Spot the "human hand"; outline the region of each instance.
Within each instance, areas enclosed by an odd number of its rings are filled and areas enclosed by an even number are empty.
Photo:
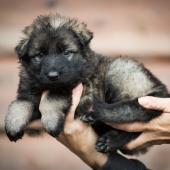
[[[91,167],[95,169],[97,169],[101,167],[106,163],[107,159],[107,155],[97,152],[95,148],[95,144],[97,139],[97,135],[96,134],[90,125],[84,123],[79,119],[74,119],[75,110],[79,103],[82,93],[83,89],[83,85],[79,84],[74,90],[73,88],[72,101],[72,105],[66,117],[65,121],[64,130],[59,136],[58,140],[65,145],[65,146],[79,157],[87,164]]]
[[[133,123],[114,124],[112,125],[111,126],[118,129],[129,132],[142,132],[142,133],[139,137],[129,143],[124,147],[129,150],[133,150],[139,148],[141,148],[145,146],[145,144],[162,144],[170,141],[170,98],[161,98],[149,96],[145,96],[147,97],[142,97],[138,99],[139,104],[146,108],[150,109],[159,110],[163,112],[160,116],[151,120],[150,122],[146,123],[137,122]]]

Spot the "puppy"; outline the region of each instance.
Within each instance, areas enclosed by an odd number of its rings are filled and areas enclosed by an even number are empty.
[[[96,149],[101,152],[111,152],[117,149],[122,150],[122,146],[138,136],[140,133],[129,133],[114,129],[106,125],[109,123],[121,123],[138,121],[141,122],[146,122],[155,117],[160,115],[160,111],[145,109],[139,105],[137,99],[142,96],[149,95],[163,97],[169,96],[166,87],[148,70],[141,64],[131,59],[123,57],[113,58],[107,58],[92,51],[89,45],[93,36],[91,31],[89,31],[84,23],[80,23],[76,20],[57,15],[41,16],[37,17],[32,24],[24,29],[24,37],[19,43],[16,48],[19,60],[21,66],[20,71],[20,79],[17,98],[10,105],[5,120],[5,129],[10,140],[15,141],[23,136],[24,130],[30,121],[41,116],[42,122],[45,128],[52,136],[57,137],[63,129],[65,115],[71,104],[71,98],[72,90],[78,83],[82,82],[84,86],[84,92],[76,112],[76,116],[80,116],[81,120],[85,122],[90,123],[98,134],[99,138],[96,144]],[[46,91],[42,98],[41,98],[43,91]],[[88,110],[92,108],[90,112]]]

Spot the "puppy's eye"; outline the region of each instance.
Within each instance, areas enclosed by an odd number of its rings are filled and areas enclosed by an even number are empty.
[[[34,61],[39,62],[41,61],[41,57],[39,56],[35,56],[34,59]]]
[[[35,61],[36,62],[40,62],[42,58],[43,54],[41,53],[38,54],[33,57],[34,62]]]
[[[65,50],[63,54],[66,56],[73,54],[74,52],[70,50],[66,50],[66,52]]]
[[[66,56],[69,61],[72,59],[74,53],[75,55],[76,51],[71,50],[67,50],[63,52],[64,56]]]

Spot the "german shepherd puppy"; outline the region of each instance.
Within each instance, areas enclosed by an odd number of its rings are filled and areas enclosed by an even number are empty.
[[[32,24],[24,29],[24,37],[19,43],[16,48],[19,60],[21,66],[20,71],[20,79],[17,98],[10,104],[8,112],[5,119],[5,129],[10,140],[15,141],[23,136],[24,130],[30,121],[41,115],[42,122],[45,128],[52,136],[57,137],[62,130],[65,116],[71,104],[71,100],[72,90],[78,83],[82,82],[84,86],[84,92],[76,112],[76,116],[80,116],[81,120],[92,124],[99,136],[96,146],[97,150],[101,152],[111,152],[117,149],[122,149],[122,146],[138,136],[141,133],[129,133],[114,129],[106,125],[109,123],[119,123],[139,121],[146,122],[160,115],[160,111],[146,109],[138,104],[138,98],[147,95],[163,97],[169,96],[166,87],[147,69],[141,64],[131,59],[125,57],[109,58],[96,53],[92,51],[89,45],[93,36],[92,32],[87,29],[86,24],[80,23],[76,20],[61,16],[57,14],[56,15],[40,16],[36,18]],[[41,100],[43,91],[47,91],[44,98]]]

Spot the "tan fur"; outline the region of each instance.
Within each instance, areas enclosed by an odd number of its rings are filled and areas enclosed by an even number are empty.
[[[49,95],[47,91],[43,93],[40,103],[39,108],[40,111],[42,116],[41,119],[42,122],[44,126],[47,131],[53,129],[55,129],[59,122],[62,116],[62,118],[64,118],[64,114],[61,112],[65,106],[66,104],[66,99],[57,97],[49,99],[48,96]]]
[[[21,128],[25,127],[30,120],[31,116],[32,118],[33,107],[31,102],[25,101],[14,101],[14,103],[13,101],[9,107],[8,112],[8,114],[6,114],[5,123],[6,121],[6,127],[12,132],[15,134],[15,133],[20,131]]]

